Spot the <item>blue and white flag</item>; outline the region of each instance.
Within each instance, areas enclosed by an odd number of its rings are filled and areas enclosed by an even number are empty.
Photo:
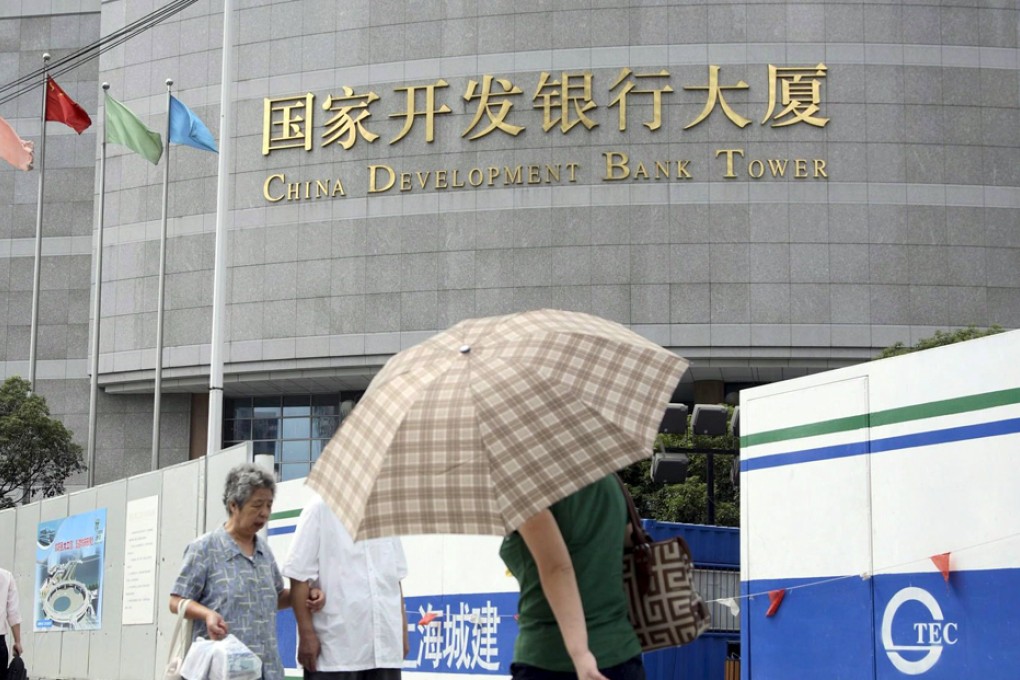
[[[212,135],[206,126],[187,106],[171,95],[170,100],[170,130],[169,141],[176,144],[187,145],[199,149],[217,153],[218,151]]]

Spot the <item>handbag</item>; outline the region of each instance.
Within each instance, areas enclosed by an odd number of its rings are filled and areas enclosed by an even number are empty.
[[[186,610],[190,600],[182,599],[178,605],[177,619],[172,636],[169,649],[168,661],[163,674],[163,680],[182,680],[181,669],[190,644],[192,631],[192,623],[185,618]]]
[[[624,588],[628,598],[630,620],[638,636],[643,651],[647,652],[667,647],[684,645],[693,641],[711,625],[711,616],[706,604],[695,588],[693,582],[693,563],[689,547],[684,539],[678,536],[656,543],[644,529],[632,498],[621,479],[617,478],[627,503],[632,530],[632,547],[625,549],[623,569]]]
[[[24,662],[21,656],[15,656],[12,660],[7,670],[7,680],[28,680],[27,673]]]

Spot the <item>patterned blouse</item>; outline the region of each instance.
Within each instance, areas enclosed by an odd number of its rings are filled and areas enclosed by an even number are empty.
[[[263,680],[284,680],[284,673],[276,638],[276,615],[278,595],[284,588],[282,577],[270,547],[257,535],[253,557],[246,556],[224,528],[221,527],[196,539],[187,546],[181,570],[171,594],[194,600],[219,613],[227,623],[230,632],[259,656],[263,663]],[[193,636],[209,637],[204,620],[195,620]]]

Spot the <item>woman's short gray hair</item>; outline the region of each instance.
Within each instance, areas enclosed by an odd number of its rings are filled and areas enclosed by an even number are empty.
[[[230,504],[234,502],[239,510],[251,497],[254,492],[261,488],[269,489],[275,496],[275,479],[272,473],[258,465],[248,463],[236,466],[229,471],[227,476],[223,498],[225,508],[230,512]]]

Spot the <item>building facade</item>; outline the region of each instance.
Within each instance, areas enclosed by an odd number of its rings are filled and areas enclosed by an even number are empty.
[[[1020,327],[1020,68],[1017,2],[646,2],[619,0],[442,2],[237,0],[227,247],[224,444],[253,438],[259,451],[276,453],[283,478],[302,475],[372,375],[390,355],[461,319],[549,306],[591,312],[620,322],[689,358],[693,366],[677,398],[717,401],[741,387],[868,360],[882,348],[964,325]],[[157,167],[124,148],[109,144],[105,178],[96,481],[112,480],[149,469],[162,178],[170,172],[161,466],[205,451],[218,157],[178,145]],[[101,82],[155,131],[166,127],[166,80],[218,138],[223,5],[199,0],[145,33],[57,78],[96,121],[83,135],[48,124],[37,388],[83,443],[88,418],[90,286],[97,218]],[[31,8],[0,8],[0,84],[37,69],[44,51],[63,57],[163,7],[163,0],[36,0]],[[38,176],[3,167],[0,176],[0,305],[0,372],[26,374]],[[0,114],[28,139],[39,139],[39,89],[0,104]]]

